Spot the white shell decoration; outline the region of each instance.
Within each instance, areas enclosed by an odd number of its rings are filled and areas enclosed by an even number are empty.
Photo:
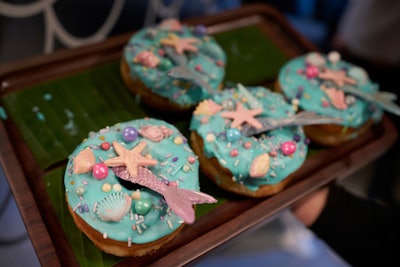
[[[326,64],[326,60],[325,59],[320,53],[316,52],[311,52],[306,55],[305,60],[307,63],[315,66],[320,67],[324,66]]]
[[[138,131],[139,134],[145,138],[151,141],[158,142],[162,141],[165,138],[170,136],[173,132],[173,130],[168,128],[165,126],[153,126],[149,125],[151,126],[145,126],[141,127]]]
[[[204,100],[201,102],[199,104],[196,108],[194,112],[195,115],[213,115],[220,111],[222,108],[221,106],[212,100],[210,99],[206,99],[208,100]]]
[[[74,174],[79,174],[86,173],[90,172],[93,168],[93,167],[96,162],[95,157],[91,149],[87,148],[79,152],[79,154],[75,157],[74,162],[73,170]]]
[[[118,222],[122,220],[122,219],[129,211],[131,209],[132,199],[128,194],[120,192],[115,192],[103,198],[98,204],[97,207],[96,212],[100,219],[107,222],[109,221]]]
[[[350,68],[348,72],[349,77],[356,79],[360,85],[366,84],[369,80],[369,76],[368,74],[363,68],[355,66],[355,67]]]
[[[270,164],[270,158],[269,154],[265,153],[258,156],[254,159],[250,168],[250,173],[249,171],[250,176],[256,178],[264,176],[268,172]]]

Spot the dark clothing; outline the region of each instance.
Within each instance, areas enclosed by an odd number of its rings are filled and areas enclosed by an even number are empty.
[[[339,186],[333,185],[331,186],[326,206],[319,217],[310,228],[318,236],[323,240],[346,261],[353,266],[400,266],[400,209],[378,203],[372,200],[367,200],[356,197]]]

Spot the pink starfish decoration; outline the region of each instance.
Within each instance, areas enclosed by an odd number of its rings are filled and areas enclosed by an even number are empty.
[[[112,158],[103,162],[108,166],[113,167],[122,166],[126,166],[129,173],[132,177],[137,177],[137,172],[138,166],[153,166],[157,164],[157,160],[144,157],[141,154],[146,145],[146,143],[142,141],[137,145],[133,149],[129,150],[125,148],[119,143],[114,141],[113,144],[115,150],[118,155],[117,157]]]
[[[197,38],[181,38],[174,34],[169,34],[168,38],[161,39],[160,42],[161,44],[169,46],[173,46],[177,54],[182,54],[186,51],[190,51],[197,52],[198,50],[197,46],[191,45],[197,42]]]
[[[325,69],[320,73],[319,72],[318,77],[322,79],[330,80],[337,84],[338,86],[342,86],[346,83],[354,85],[358,82],[356,80],[351,78],[347,76],[346,75],[345,71],[341,70],[336,71],[334,70],[329,69]]]
[[[261,108],[250,110],[244,108],[241,102],[237,102],[236,106],[236,110],[234,111],[223,112],[220,117],[233,119],[233,121],[231,125],[231,127],[235,128],[241,125],[246,122],[252,126],[258,129],[262,127],[262,125],[258,120],[253,117],[262,113],[263,109]]]

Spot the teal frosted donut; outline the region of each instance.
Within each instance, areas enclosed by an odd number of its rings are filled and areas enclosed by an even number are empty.
[[[361,126],[371,119],[375,121],[379,121],[382,115],[382,109],[376,105],[354,96],[343,91],[343,87],[348,86],[352,86],[366,93],[371,93],[378,92],[379,87],[369,79],[367,72],[362,68],[340,59],[340,55],[334,52],[330,53],[330,57],[316,52],[312,52],[291,60],[280,69],[278,80],[280,88],[286,97],[302,110],[313,111],[319,114],[343,119],[342,120],[341,126],[357,128]]]
[[[341,119],[343,121],[332,124],[320,126],[308,126],[304,127],[306,133],[312,142],[328,146],[336,146],[356,138],[366,131],[375,123],[380,122],[383,112],[382,108],[376,102],[371,101],[379,91],[378,85],[372,82],[365,70],[341,59],[337,52],[332,52],[327,55],[324,55],[317,52],[311,52],[302,56],[292,59],[283,66],[279,73],[277,84],[277,90],[283,93],[296,109],[315,112],[317,114]]]
[[[227,89],[216,95],[212,99],[202,101],[195,110],[191,122],[190,128],[192,132],[191,143],[194,151],[199,157],[201,169],[218,185],[226,190],[246,196],[259,197],[270,195],[279,192],[288,181],[288,177],[296,171],[303,163],[307,153],[308,141],[305,137],[302,128],[297,126],[280,127],[254,136],[247,136],[242,133],[243,125],[257,123],[260,118],[286,118],[295,114],[292,106],[285,102],[282,96],[263,87],[244,87],[240,85],[236,88]]]
[[[64,178],[65,190],[70,211],[79,229],[83,231],[98,247],[108,253],[120,256],[140,256],[156,249],[175,235],[182,227],[185,222],[190,223],[194,222],[194,214],[193,205],[197,203],[207,203],[216,201],[212,197],[199,192],[198,173],[198,160],[188,145],[184,136],[173,126],[163,121],[152,119],[141,119],[122,123],[103,129],[96,133],[92,132],[75,150],[70,156]]]
[[[174,19],[169,19],[153,27],[144,28],[135,33],[124,47],[122,65],[122,75],[125,82],[132,91],[140,95],[145,103],[157,108],[167,110],[172,107],[174,111],[185,110],[195,105],[203,99],[207,98],[213,93],[218,90],[223,80],[225,73],[226,55],[212,36],[208,35],[206,28],[200,25],[196,26],[186,26]],[[203,85],[191,83],[171,77],[168,73],[171,69],[178,66],[183,66],[203,81]],[[209,88],[205,88],[204,84],[208,84]],[[157,100],[150,96],[156,96]]]

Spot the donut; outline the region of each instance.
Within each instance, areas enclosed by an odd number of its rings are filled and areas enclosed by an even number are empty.
[[[218,186],[227,191],[235,194],[250,197],[263,197],[275,194],[283,190],[294,176],[296,170],[304,163],[308,149],[308,140],[305,136],[302,127],[294,125],[284,127],[278,125],[281,119],[296,116],[293,107],[285,101],[281,95],[261,86],[246,87],[240,84],[236,87],[225,89],[210,99],[204,100],[194,110],[190,125],[190,142],[193,150],[199,157],[201,171]],[[244,130],[259,128],[261,119],[267,119],[277,123],[277,127],[251,135],[246,134]]]
[[[306,134],[313,143],[325,146],[337,146],[356,138],[368,130],[373,125],[380,121],[383,113],[382,107],[375,102],[365,100],[379,91],[379,86],[370,80],[368,73],[362,68],[343,60],[338,52],[333,51],[326,55],[318,52],[311,52],[288,61],[280,70],[278,76],[275,89],[283,94],[297,109],[316,112],[317,114],[340,118],[342,122],[331,124],[305,126],[304,129]]]
[[[160,120],[148,118],[129,121],[105,128],[97,132],[91,132],[87,138],[83,140],[69,157],[64,177],[65,192],[69,210],[79,230],[83,232],[98,248],[107,253],[118,256],[141,256],[152,253],[174,238],[182,229],[186,223],[194,223],[195,217],[194,208],[196,204],[205,203],[212,203],[216,201],[213,197],[199,191],[198,169],[199,165],[197,158],[189,146],[185,137],[172,125]]]
[[[144,28],[135,33],[124,47],[121,62],[121,73],[124,82],[131,92],[138,96],[144,104],[160,111],[177,112],[184,112],[190,110],[200,101],[207,98],[216,91],[222,87],[222,83],[225,73],[226,55],[213,37],[207,34],[207,30],[203,25],[191,26],[184,25],[175,19],[166,19],[156,26]],[[186,71],[197,82],[194,83],[173,75],[175,69]]]

